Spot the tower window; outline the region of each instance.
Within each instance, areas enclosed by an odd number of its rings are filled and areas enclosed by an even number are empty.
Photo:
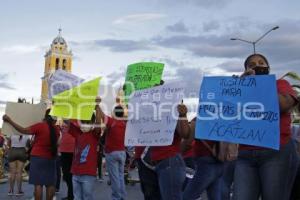
[[[67,62],[66,59],[63,59],[63,70],[67,70],[66,69]]]
[[[59,68],[59,58],[56,58],[56,62],[55,69],[58,70]]]

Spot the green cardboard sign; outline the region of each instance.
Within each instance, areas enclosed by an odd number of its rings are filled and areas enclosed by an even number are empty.
[[[127,103],[132,92],[136,91],[134,90],[139,90],[149,88],[160,84],[164,67],[164,63],[146,62],[140,62],[142,63],[137,63],[129,65],[128,64],[127,71],[125,81],[125,89],[124,87],[125,95],[125,102]]]

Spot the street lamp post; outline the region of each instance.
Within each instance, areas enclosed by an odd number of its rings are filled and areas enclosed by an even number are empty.
[[[272,28],[266,32],[256,40],[254,41],[250,41],[238,38],[232,38],[229,40],[236,40],[251,44],[253,45],[253,50],[255,55],[256,51],[256,44],[261,40],[268,34],[272,31],[278,29],[279,27],[280,26],[276,26]]]

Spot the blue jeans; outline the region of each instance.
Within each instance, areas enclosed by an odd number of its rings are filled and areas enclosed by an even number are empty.
[[[157,174],[159,185],[160,191],[162,198],[162,200],[182,200],[182,188],[185,178],[185,164],[181,156],[180,155],[176,155],[176,156],[165,159],[161,161],[156,165],[155,170]]]
[[[135,160],[137,161],[138,171],[140,179],[141,188],[144,196],[144,200],[161,200],[161,196],[160,191],[158,179],[156,172],[150,169],[146,166],[144,164],[140,159]]]
[[[125,151],[113,151],[113,152],[105,154],[107,171],[108,171],[111,183],[112,193],[112,200],[121,200],[125,199],[126,194],[124,176],[124,169],[126,157],[126,155]]]
[[[72,180],[73,184],[73,188],[74,200],[93,200],[93,188],[95,184],[96,177],[95,176],[85,175],[73,175]]]
[[[223,163],[216,160],[215,158],[211,157],[197,157],[195,158],[196,166],[196,170],[195,174],[193,178],[188,184],[185,189],[183,195],[183,199],[186,200],[193,200],[199,198],[201,195],[205,190],[207,191],[208,199],[213,200],[217,200],[221,199],[221,189],[220,191],[221,184],[220,179],[222,175],[223,171]]]
[[[288,200],[291,192],[291,183],[294,179],[296,166],[297,165],[295,157],[296,155],[294,143],[290,142],[288,144],[281,147],[279,151],[270,149],[262,150],[244,150],[240,151],[238,161],[237,159],[234,178],[234,200],[257,200],[261,196],[265,200]]]
[[[233,183],[234,177],[234,173],[235,165],[236,161],[227,161],[229,162],[225,162],[224,165],[223,176],[221,178],[221,188],[222,200],[230,200],[231,198],[231,187]]]
[[[189,158],[184,158],[184,161],[187,169],[188,168],[195,170],[196,166],[195,164],[195,160],[194,157],[187,157]],[[182,189],[184,190],[187,185],[192,179],[187,177],[186,177],[184,182],[183,187]]]

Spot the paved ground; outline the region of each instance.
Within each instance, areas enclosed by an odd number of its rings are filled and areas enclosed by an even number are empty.
[[[4,183],[0,183],[0,200],[32,200],[33,198],[33,186],[29,185],[27,181],[23,181],[23,190],[25,194],[25,195],[21,197],[13,196],[8,196],[7,193],[9,189],[8,182]],[[104,182],[100,182],[97,180],[95,185],[94,188],[94,199],[97,200],[110,200],[111,190],[110,186],[107,183],[108,177],[104,175]],[[126,185],[127,196],[126,200],[143,200],[143,196],[140,188],[140,184],[136,183],[138,184],[132,185],[130,184]],[[55,199],[55,200],[59,200],[67,195],[67,190],[65,182],[61,181],[61,183],[60,192],[56,194]],[[207,200],[206,196],[204,193],[203,197],[198,199],[199,200]]]
[[[34,199],[32,198],[33,190],[33,186],[28,184],[28,182],[24,182],[23,185],[23,190],[25,194],[23,197],[17,197],[15,196],[11,197],[7,196],[8,188],[8,183],[0,184],[0,200],[25,200]],[[110,186],[108,186],[106,182],[107,178],[108,177],[105,177],[105,181],[101,183],[101,182],[97,181],[95,185],[94,195],[94,199],[97,200],[107,200],[111,199],[110,197],[111,191]],[[127,200],[143,200],[143,197],[140,188],[140,186],[141,185],[137,184],[133,186],[129,185],[126,186],[127,193],[128,195]],[[66,184],[63,182],[61,182],[61,187],[60,191],[56,196],[56,200],[60,200],[61,198],[66,196],[67,191],[66,190]]]

